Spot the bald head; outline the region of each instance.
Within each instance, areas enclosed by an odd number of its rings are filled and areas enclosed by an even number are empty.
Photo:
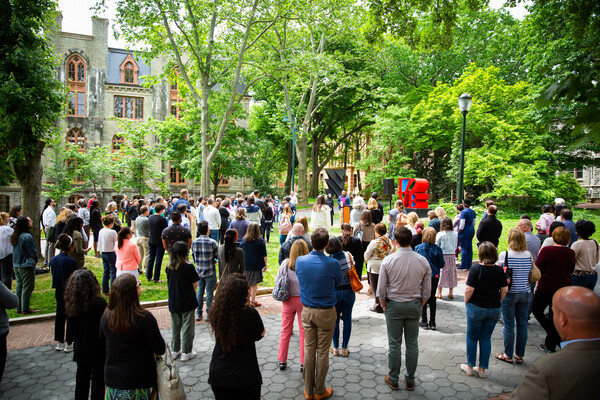
[[[526,219],[522,219],[518,221],[518,223],[517,228],[523,232],[532,232],[533,230],[533,226],[531,220]]]
[[[561,337],[565,340],[597,338],[600,337],[600,298],[592,291],[584,287],[576,286],[568,286],[560,289],[554,294],[553,299],[554,324]]]

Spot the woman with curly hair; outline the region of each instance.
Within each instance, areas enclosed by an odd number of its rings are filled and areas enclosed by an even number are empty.
[[[243,207],[237,207],[235,215],[235,219],[231,223],[230,228],[237,231],[237,238],[236,242],[238,247],[245,235],[248,228],[249,222],[246,218],[246,209]]]
[[[105,211],[105,215],[107,216],[112,215],[114,220],[114,224],[112,228],[115,232],[119,232],[123,224],[121,220],[118,215],[117,207],[116,202],[112,201],[107,204]]]
[[[362,213],[366,210],[367,206],[364,200],[361,196],[356,196],[353,200],[349,223],[354,228],[359,224],[361,217]]]
[[[107,305],[100,292],[100,286],[95,276],[90,270],[82,269],[74,272],[67,282],[64,294],[65,310],[69,320],[74,341],[74,354],[73,359],[77,365],[75,392],[75,400],[87,400],[90,389],[91,380],[91,400],[102,400],[104,396],[104,375],[105,347],[98,335],[101,317]]]
[[[260,400],[262,380],[257,358],[255,342],[262,339],[266,333],[261,317],[255,309],[248,306],[248,283],[242,274],[233,273],[222,280],[211,308],[210,324],[216,341],[209,369],[209,383],[217,400],[241,398]]]
[[[104,369],[106,389],[105,400],[130,399],[154,399],[156,395],[157,379],[156,363],[154,358],[154,354],[164,355],[166,349],[165,342],[160,332],[157,321],[152,314],[141,307],[139,300],[141,293],[141,283],[132,274],[123,274],[115,280],[111,289],[108,306],[103,315],[100,324],[100,338],[105,343],[106,353],[106,360]]]
[[[71,352],[73,349],[72,345],[73,339],[72,331],[70,321],[66,320],[64,294],[67,281],[73,272],[78,269],[78,263],[68,254],[73,251],[74,243],[72,237],[63,232],[57,239],[57,247],[60,251],[59,255],[52,258],[50,265],[52,277],[52,286],[55,290],[56,307],[55,330],[55,339],[58,343],[56,347],[57,351]],[[67,323],[66,336],[67,343],[65,345],[65,322]]]

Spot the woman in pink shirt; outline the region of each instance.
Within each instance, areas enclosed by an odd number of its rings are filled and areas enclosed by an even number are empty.
[[[137,279],[139,275],[138,265],[141,259],[137,245],[131,242],[132,234],[130,227],[123,227],[118,234],[118,239],[115,247],[115,251],[117,258],[116,266],[117,272],[117,277],[123,274],[128,273],[134,275]]]

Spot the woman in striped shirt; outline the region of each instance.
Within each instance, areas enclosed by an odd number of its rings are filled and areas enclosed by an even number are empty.
[[[500,253],[497,264],[513,271],[508,293],[502,302],[502,313],[504,324],[503,332],[504,344],[504,352],[494,354],[497,359],[513,364],[513,357],[517,364],[522,364],[527,340],[527,323],[529,306],[531,301],[531,291],[529,281],[529,276],[533,263],[533,257],[527,249],[526,239],[524,233],[518,229],[512,229],[509,233],[508,240],[509,250]],[[516,350],[515,347],[515,318],[516,320]]]

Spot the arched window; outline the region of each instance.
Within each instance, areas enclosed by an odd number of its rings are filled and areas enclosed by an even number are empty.
[[[68,59],[66,64],[67,66],[67,83],[69,91],[69,97],[67,115],[71,116],[84,117],[85,115],[86,92],[85,88],[86,72],[86,67],[85,62],[81,56],[77,54],[75,54]]]
[[[138,84],[138,77],[139,67],[137,63],[131,54],[128,54],[123,61],[120,66],[121,74],[121,83],[134,84]]]
[[[79,129],[77,128],[72,128],[67,134],[67,144],[70,145],[74,146],[78,148],[80,152],[84,152],[85,150],[85,136],[83,132]]]
[[[112,152],[114,152],[120,150],[121,146],[124,142],[124,137],[119,135],[114,135],[112,139]]]

